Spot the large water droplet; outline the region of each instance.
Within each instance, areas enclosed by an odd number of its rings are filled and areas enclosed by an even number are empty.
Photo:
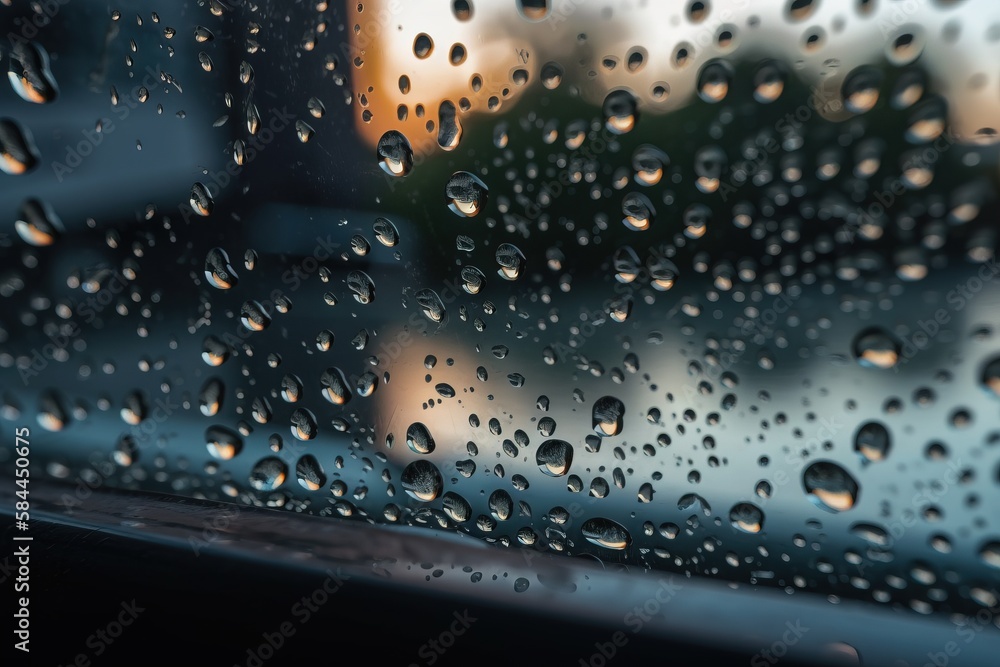
[[[252,300],[248,300],[241,306],[241,322],[247,330],[257,332],[262,331],[270,325],[271,317],[259,302]]]
[[[407,465],[401,473],[400,482],[406,493],[416,500],[427,502],[432,501],[440,495],[443,485],[442,477],[437,467],[428,460],[418,460]]]
[[[321,375],[322,394],[329,402],[335,405],[343,405],[350,401],[352,394],[346,377],[342,370],[335,367],[330,367]]]
[[[35,103],[48,103],[54,101],[58,95],[58,87],[50,69],[49,57],[45,49],[39,44],[22,40],[13,40],[8,76],[13,89],[24,100]]]
[[[406,137],[400,132],[395,130],[388,130],[380,139],[377,146],[377,156],[379,160],[379,165],[385,173],[394,176],[406,176],[412,170],[413,162],[413,152],[410,144]]]
[[[429,431],[425,425],[419,422],[415,422],[408,427],[406,434],[406,442],[411,451],[420,454],[429,454],[435,450],[435,443]]]
[[[309,453],[299,458],[296,467],[296,476],[300,486],[309,491],[315,491],[321,489],[326,483],[326,476],[321,466],[316,458]]]
[[[567,442],[561,440],[553,439],[541,444],[536,452],[536,463],[541,471],[547,475],[557,477],[566,475],[572,463],[573,455],[573,447]]]
[[[612,520],[598,517],[586,520],[581,527],[581,531],[586,540],[594,544],[606,548],[616,550],[623,550],[631,544],[632,538],[625,527]]]
[[[210,215],[214,208],[214,200],[207,186],[200,182],[195,182],[192,186],[189,202],[191,207],[194,212],[201,216],[206,217]]]
[[[40,155],[30,132],[15,120],[3,117],[0,121],[0,170],[7,174],[14,175],[24,174],[37,166]]]
[[[734,528],[747,533],[759,533],[763,529],[764,515],[760,508],[750,503],[742,502],[733,506],[730,512],[729,519]]]
[[[221,460],[229,460],[235,457],[242,451],[243,445],[243,441],[239,434],[223,426],[214,426],[207,428],[205,434],[207,451],[215,458]]]
[[[373,224],[373,232],[377,240],[383,245],[387,247],[395,247],[399,242],[399,232],[393,223],[385,217],[378,217]]]
[[[622,211],[624,216],[623,223],[627,228],[637,231],[645,231],[651,224],[656,211],[650,199],[641,193],[629,193],[623,198],[622,207]]]
[[[496,260],[500,267],[498,271],[498,275],[507,280],[512,281],[516,280],[520,277],[524,270],[526,262],[526,258],[519,248],[510,243],[504,243],[497,247],[495,255]]]
[[[238,283],[238,276],[231,264],[229,256],[222,248],[217,247],[211,249],[206,256],[205,271],[205,276],[210,285],[218,289],[227,290],[235,287]]]
[[[805,490],[812,502],[818,507],[830,512],[841,512],[853,508],[857,501],[859,493],[859,486],[853,477],[843,468],[837,464],[829,461],[817,461],[808,466],[803,472],[802,482]]]
[[[414,296],[425,317],[432,322],[437,323],[443,322],[446,316],[446,309],[440,297],[435,291],[428,288],[424,288],[417,291]]]
[[[450,210],[462,217],[473,217],[479,214],[486,205],[488,200],[488,188],[477,176],[465,171],[458,171],[451,176],[446,185],[446,202]]]
[[[599,435],[608,437],[619,435],[623,427],[625,407],[622,401],[612,396],[604,396],[595,401],[592,412],[592,427]]]
[[[885,369],[891,368],[899,362],[901,349],[901,345],[897,339],[883,329],[877,328],[869,328],[859,333],[853,343],[853,355],[862,366]]]
[[[40,247],[52,245],[62,236],[64,229],[62,222],[49,205],[36,199],[27,199],[21,207],[19,216],[15,223],[15,229],[20,237],[27,243]]]
[[[854,449],[866,460],[871,462],[883,460],[888,454],[891,444],[889,431],[884,425],[878,422],[869,422],[862,425],[855,437]]]
[[[221,408],[225,390],[222,380],[218,378],[209,378],[203,385],[199,393],[199,408],[202,414],[209,417],[214,416],[218,413]]]
[[[471,518],[472,509],[468,502],[461,496],[454,492],[446,492],[442,498],[442,509],[448,517],[457,523],[463,523],[467,521]]]
[[[610,93],[605,99],[603,106],[603,113],[606,129],[615,134],[624,134],[634,129],[638,116],[635,98],[629,91],[619,90]]]
[[[355,270],[350,272],[347,277],[347,284],[357,302],[364,305],[372,303],[375,299],[375,284],[369,275],[362,271]]]
[[[282,485],[287,477],[287,466],[282,460],[276,457],[266,457],[257,462],[250,473],[249,482],[254,489],[261,491],[274,491]]]
[[[290,430],[294,437],[299,440],[306,441],[314,439],[318,433],[318,424],[315,416],[310,410],[303,408],[298,408],[291,414],[291,421]]]

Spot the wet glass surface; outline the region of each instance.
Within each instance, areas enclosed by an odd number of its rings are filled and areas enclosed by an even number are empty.
[[[443,529],[497,546],[599,560],[608,567],[670,572],[959,618],[1000,610],[1000,362],[997,239],[1000,7],[992,2],[698,2],[690,3],[478,2],[252,3],[212,0],[200,3],[51,3],[39,9],[2,7],[9,37],[0,48],[10,81],[0,93],[0,380],[4,428],[28,424],[35,433],[32,465],[50,479],[232,502],[351,521]]]

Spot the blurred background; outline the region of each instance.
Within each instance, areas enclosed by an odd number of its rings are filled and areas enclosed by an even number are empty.
[[[503,636],[512,609],[564,627],[538,659],[595,664],[591,637],[611,637],[626,613],[599,609],[605,600],[646,603],[664,576],[690,582],[683,605],[657,604],[657,630],[639,634],[624,621],[631,661],[659,653],[762,664],[923,664],[956,640],[955,664],[976,664],[999,645],[1000,453],[996,263],[1000,10],[988,1],[594,3],[547,1],[399,3],[53,2],[0,5],[9,84],[0,89],[0,254],[0,414],[6,429],[31,428],[31,476],[49,544],[46,597],[64,586],[113,610],[141,582],[162,622],[184,613],[216,629],[194,632],[194,654],[247,665],[246,647],[288,617],[285,592],[314,590],[333,563],[359,568],[335,625],[366,639],[399,638],[390,662],[433,664],[417,640],[448,627],[457,599],[475,600],[492,630],[464,648],[428,656],[464,662]],[[88,648],[83,630],[45,644],[61,665]],[[383,567],[417,600],[406,611],[389,608],[403,596],[369,577]],[[270,616],[217,619],[219,597],[232,595],[228,608],[269,607]],[[785,626],[808,614],[813,631],[788,640]],[[51,621],[90,627],[92,619],[63,609]],[[545,586],[546,568],[562,569],[573,586]],[[14,448],[3,447],[0,460],[14,479]],[[431,556],[453,542],[464,560]],[[336,550],[345,539],[365,546],[350,555]]]

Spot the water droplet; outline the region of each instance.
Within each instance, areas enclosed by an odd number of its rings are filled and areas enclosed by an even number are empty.
[[[280,487],[285,481],[287,477],[287,466],[282,460],[276,457],[265,457],[255,464],[249,476],[249,484],[255,489],[261,491],[273,491]]]
[[[784,68],[778,63],[774,61],[763,63],[754,75],[754,99],[761,103],[771,103],[778,99],[784,91],[786,76]]]
[[[28,199],[22,205],[19,212],[19,216],[15,222],[15,229],[20,237],[27,243],[34,246],[41,247],[52,245],[64,234],[64,227],[61,221],[49,205],[36,199]]]
[[[18,175],[26,173],[36,167],[41,157],[29,130],[13,119],[3,118],[0,122],[0,170],[9,175]]]
[[[891,368],[899,362],[901,350],[901,343],[884,330],[879,328],[869,328],[859,333],[853,343],[853,353],[860,365],[867,367],[885,369]]]
[[[428,460],[418,460],[407,465],[401,473],[400,482],[407,494],[418,501],[428,502],[437,498],[442,491],[443,483],[441,475],[437,467]]]
[[[726,155],[722,148],[713,145],[701,148],[695,155],[694,168],[697,178],[695,182],[696,187],[703,193],[714,193],[719,189],[728,164]]]
[[[879,70],[869,66],[862,66],[854,70],[847,75],[842,86],[842,95],[844,99],[844,105],[848,111],[858,114],[864,113],[872,109],[878,101],[882,82],[882,75]]]
[[[979,552],[980,558],[989,566],[1000,569],[1000,541],[993,541],[987,543],[982,546]]]
[[[357,302],[363,305],[371,304],[375,299],[375,285],[369,275],[361,271],[354,270],[349,273],[347,279],[347,284]]]
[[[194,212],[201,216],[206,217],[210,215],[214,208],[214,200],[207,186],[200,182],[195,182],[192,186],[190,197],[190,205]]]
[[[301,120],[297,120],[295,124],[296,134],[297,137],[301,143],[306,143],[310,141],[315,131],[309,124]]]
[[[618,399],[612,396],[604,396],[595,401],[592,412],[592,429],[601,436],[608,437],[620,435],[624,422],[624,404]]]
[[[618,90],[610,93],[605,99],[603,106],[603,115],[606,128],[614,134],[624,134],[634,129],[638,116],[635,99],[632,94],[624,90]]]
[[[225,391],[223,382],[217,378],[209,378],[203,385],[199,393],[199,407],[202,414],[209,417],[215,416],[220,411]]]
[[[419,422],[415,422],[408,427],[406,434],[406,442],[411,451],[420,454],[429,454],[435,450],[435,443],[429,431],[425,425]]]
[[[479,294],[481,290],[485,287],[486,282],[485,275],[477,268],[473,266],[467,266],[462,269],[460,276],[463,282],[463,290],[467,293],[473,295]]]
[[[469,172],[459,171],[451,176],[446,185],[446,202],[450,210],[461,217],[473,217],[479,214],[487,204],[488,198],[488,188],[479,178]]]
[[[623,550],[631,544],[632,539],[625,527],[612,520],[598,517],[586,520],[581,527],[581,532],[587,541],[602,547],[615,550]]]
[[[12,48],[9,52],[10,58],[8,77],[14,91],[23,99],[29,102],[40,104],[53,102],[58,95],[59,90],[51,71],[48,53],[40,44],[19,39],[12,39]]]
[[[506,491],[498,489],[491,494],[488,500],[489,509],[493,517],[500,521],[505,521],[510,518],[513,510],[513,501],[510,495]]]
[[[615,279],[619,282],[625,284],[632,283],[638,275],[641,267],[640,259],[635,251],[629,246],[622,246],[616,250],[613,256],[613,265],[615,272]]]
[[[629,193],[624,198],[622,204],[622,210],[624,217],[623,222],[626,227],[635,231],[643,231],[649,228],[655,215],[655,209],[651,201],[644,195],[640,193]]]
[[[231,289],[237,285],[239,280],[237,275],[234,269],[231,265],[229,255],[221,248],[217,247],[211,249],[206,256],[205,271],[205,277],[209,284],[218,289],[225,290]]]
[[[397,229],[391,221],[383,217],[378,217],[373,224],[373,232],[378,241],[387,247],[395,247],[399,242],[399,234]]]
[[[677,266],[670,260],[656,254],[651,254],[647,260],[646,266],[650,276],[650,285],[658,291],[668,291],[673,287],[679,274]]]
[[[888,454],[891,444],[888,429],[882,424],[878,422],[869,422],[862,425],[855,437],[854,449],[867,461],[872,462],[884,460]]]
[[[323,488],[326,484],[326,476],[316,458],[312,455],[306,454],[299,458],[296,464],[296,476],[300,486],[309,491],[315,491]]]
[[[717,103],[722,101],[728,93],[734,76],[733,68],[726,61],[714,60],[706,63],[702,68],[698,77],[698,92],[702,100],[711,103]]]
[[[669,159],[666,153],[656,147],[647,144],[637,148],[632,157],[632,166],[635,172],[635,183],[647,186],[653,186],[660,182],[665,168],[669,163]]]
[[[213,426],[206,429],[205,436],[207,449],[210,455],[219,460],[229,460],[235,457],[242,451],[243,445],[243,440],[237,433],[223,426]]]
[[[462,136],[462,126],[457,115],[457,110],[455,106],[451,101],[445,100],[439,105],[438,128],[438,144],[443,150],[448,151],[454,150],[458,146]]]
[[[247,330],[257,332],[262,331],[270,325],[271,321],[271,317],[260,303],[254,300],[248,300],[241,306],[241,322]]]
[[[424,59],[430,56],[433,50],[433,41],[430,36],[425,33],[420,33],[415,38],[413,46],[413,51],[415,56],[420,59]]]
[[[291,421],[290,430],[294,437],[299,440],[306,441],[314,439],[318,433],[318,424],[315,416],[310,410],[303,408],[298,408],[291,414]]]
[[[889,535],[885,529],[879,526],[869,523],[855,523],[850,528],[851,533],[867,542],[870,545],[876,547],[887,547],[890,543],[890,539]]]
[[[439,295],[432,289],[424,288],[417,291],[414,296],[424,315],[427,319],[434,323],[440,323],[444,321],[446,317],[446,309]]]
[[[331,403],[335,405],[343,405],[350,401],[352,396],[348,381],[345,375],[341,369],[334,367],[325,370],[321,377],[322,395]]]
[[[526,258],[519,248],[510,243],[504,243],[497,247],[495,255],[496,260],[500,267],[497,274],[506,280],[513,281],[518,279],[523,272],[526,264]]]
[[[442,509],[448,517],[457,523],[463,523],[471,519],[472,509],[469,503],[461,496],[454,492],[447,492],[442,497]]]
[[[202,51],[198,55],[198,60],[203,70],[207,72],[211,72],[213,68],[213,62],[210,56],[206,52]]]
[[[540,73],[541,80],[544,87],[550,90],[558,88],[562,81],[565,71],[561,64],[551,61],[542,66]]]
[[[742,502],[733,506],[730,512],[729,518],[733,527],[743,532],[750,533],[759,533],[763,529],[764,515],[760,508],[750,503]]]
[[[557,477],[566,475],[573,460],[573,447],[565,441],[553,439],[548,440],[541,444],[536,452],[536,462],[540,470],[547,475]]]
[[[816,506],[830,512],[841,512],[853,508],[857,501],[859,493],[859,486],[853,477],[843,468],[837,464],[829,461],[818,461],[811,464],[804,470],[802,480],[804,488],[810,499]]]
[[[230,356],[230,347],[214,336],[207,336],[203,342],[203,347],[202,358],[205,363],[211,366],[218,366],[225,362]]]
[[[198,25],[194,31],[194,37],[197,43],[205,43],[214,40],[214,34],[208,28]]]

